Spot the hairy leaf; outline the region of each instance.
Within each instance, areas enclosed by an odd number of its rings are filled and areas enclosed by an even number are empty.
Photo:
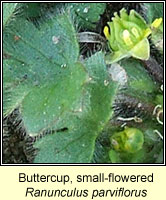
[[[93,56],[83,63],[79,63],[79,47],[74,28],[70,19],[67,15],[62,14],[43,24],[38,29],[31,23],[23,19],[18,19],[16,24],[15,21],[4,33],[4,50],[6,57],[4,64],[4,76],[5,116],[18,107],[25,127],[28,134],[32,136],[41,135],[41,139],[37,139],[34,147],[38,149],[34,162],[49,163],[61,163],[74,162],[78,163],[91,161],[94,151],[96,138],[112,115],[112,104],[114,96],[116,92],[116,84],[110,80],[106,67],[103,54],[99,53]],[[42,133],[52,133],[45,136]]]
[[[3,3],[3,26],[7,25],[7,24],[12,16],[13,16],[13,13],[18,3]]]
[[[39,30],[31,23],[23,19],[19,19],[4,31],[4,53],[9,56],[4,63],[4,77],[10,76],[12,79],[4,78],[4,86],[10,81],[10,84],[14,86],[17,80],[17,89],[20,85],[21,89],[24,81],[26,80],[26,82],[32,90],[38,89],[42,87],[46,87],[47,83],[54,85],[57,80],[61,77],[67,76],[71,73],[72,67],[74,71],[75,66],[76,67],[74,63],[78,61],[77,60],[79,55],[79,47],[76,38],[76,34],[69,17],[65,15],[62,15],[44,24]],[[15,93],[14,88],[9,88],[11,92],[7,98],[7,99],[13,101],[12,104],[19,106],[21,102],[16,100],[18,99],[12,97],[18,95]],[[11,105],[9,109],[6,104],[4,104],[6,107],[5,115],[13,111],[15,107]],[[6,86],[5,87],[6,93],[8,91]],[[27,93],[25,88],[25,93]]]
[[[57,76],[54,82],[48,82],[39,88],[32,89],[30,93],[25,97],[22,103],[21,111],[25,126],[26,126],[30,134],[39,134],[44,130],[49,128],[53,124],[60,120],[61,116],[66,112],[72,110],[73,103],[79,98],[82,92],[82,86],[86,79],[86,75],[83,68],[80,64],[76,64],[72,66],[71,70],[64,69],[69,72],[61,76]]]
[[[163,17],[163,5],[165,4],[161,3],[155,2],[157,3],[145,3],[143,4],[143,8],[144,8],[146,13],[145,13],[149,24],[151,23],[157,18]]]
[[[127,74],[127,86],[125,93],[129,94],[129,93],[133,96],[143,100],[146,101],[152,101],[154,100],[152,96],[148,94],[152,94],[157,90],[157,86],[153,81],[151,77],[150,77],[148,73],[144,68],[143,64],[139,61],[135,59],[127,59],[122,61],[121,60],[120,64],[125,70]]]
[[[34,146],[39,149],[37,155],[34,160],[35,163],[72,163],[86,163],[91,162],[95,146],[95,142],[96,138],[111,117],[113,112],[112,108],[112,104],[116,90],[116,85],[109,78],[107,72],[106,67],[103,61],[103,56],[100,52],[87,60],[85,66],[91,79],[88,83],[84,85],[84,92],[82,93],[82,97],[76,109],[70,112],[59,121],[59,126],[54,127],[55,132],[50,135],[43,136],[43,138],[38,140]],[[48,155],[43,157],[43,154]]]
[[[68,5],[71,11],[75,17],[76,18],[76,22],[83,28],[88,29],[92,29],[96,28],[96,24],[99,20],[100,19],[100,15],[103,14],[106,7],[106,4],[104,3],[70,3],[66,4]]]

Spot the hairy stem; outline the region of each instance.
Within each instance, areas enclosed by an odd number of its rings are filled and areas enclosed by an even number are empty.
[[[163,81],[163,69],[154,58],[150,57],[150,59],[146,61],[144,61],[146,60],[142,61],[144,65],[144,66],[150,74],[154,79],[155,81],[161,83],[162,85]]]

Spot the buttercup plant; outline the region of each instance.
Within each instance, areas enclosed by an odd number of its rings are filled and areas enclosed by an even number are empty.
[[[108,41],[112,51],[113,51],[110,56],[109,54],[106,58],[106,62],[111,64],[120,60],[123,58],[128,57],[132,57],[143,60],[148,60],[150,55],[150,47],[149,42],[147,38],[152,33],[152,29],[155,28],[159,27],[162,21],[162,18],[157,19],[149,26],[145,21],[136,11],[132,10],[131,10],[129,16],[127,13],[125,9],[123,8],[120,12],[120,16],[118,16],[117,12],[114,13],[114,17],[112,18],[112,22],[108,22],[108,26],[104,26],[104,32],[105,36]],[[109,31],[110,28],[110,33]]]

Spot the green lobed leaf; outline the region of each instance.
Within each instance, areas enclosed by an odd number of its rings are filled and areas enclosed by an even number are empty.
[[[95,139],[112,115],[112,103],[116,90],[116,86],[110,79],[104,61],[104,56],[100,53],[90,58],[83,64],[78,62],[79,52],[79,46],[76,38],[76,34],[69,17],[64,14],[62,14],[44,24],[38,29],[31,23],[23,19],[18,19],[17,23],[13,22],[9,28],[4,31],[4,50],[6,57],[4,64],[4,81],[6,100],[4,103],[6,107],[7,113],[12,112],[13,109],[19,107],[24,125],[29,135],[42,135],[44,131],[47,132],[51,131],[52,135],[47,135],[37,140],[34,146],[39,149],[34,162],[48,163],[49,162],[54,163],[79,162],[91,162],[95,146]],[[6,103],[9,99],[9,105]]]
[[[68,76],[71,71],[67,68],[75,69],[75,64],[72,63],[76,63],[79,55],[79,48],[78,43],[76,39],[76,34],[71,21],[67,15],[63,14],[49,21],[41,26],[39,31],[33,24],[24,19],[17,19],[17,22],[15,21],[5,30],[3,35],[4,53],[9,56],[4,62],[4,78],[5,93],[9,95],[5,97],[6,101],[4,102],[5,110],[5,116],[11,112],[17,107],[21,104],[21,100],[23,100],[21,93],[27,94],[27,86],[31,90],[39,90],[40,87],[46,87],[47,83],[54,85],[56,80],[61,77]],[[16,87],[14,87],[16,81],[17,81],[17,90],[21,90],[23,92],[15,91]],[[8,85],[14,85],[7,89],[6,83]],[[23,85],[23,81],[25,84],[25,90]],[[24,81],[24,76],[26,78]],[[10,93],[7,91],[10,90]]]
[[[20,109],[23,119],[25,127],[27,127],[29,134],[34,135],[41,133],[43,131],[59,121],[64,113],[72,110],[73,103],[79,98],[82,93],[82,87],[86,79],[86,74],[81,64],[76,64],[71,67],[71,71],[69,65],[69,69],[64,69],[69,72],[60,76],[56,77],[55,82],[48,82],[39,88],[32,89],[30,93],[25,97],[23,101]]]
[[[76,109],[66,114],[57,124],[53,129],[54,131],[51,135],[47,135],[40,139],[35,142],[34,147],[38,149],[38,152],[34,160],[35,163],[87,163],[91,162],[95,146],[95,142],[96,138],[111,117],[113,112],[112,107],[114,96],[116,92],[116,87],[115,83],[110,80],[107,73],[106,67],[104,63],[104,58],[101,53],[97,53],[97,54],[88,59],[86,63],[84,63],[89,75],[91,78],[90,82],[87,82],[84,86],[84,91],[81,97]],[[108,81],[108,85],[106,84],[106,80]]]
[[[71,13],[75,16],[76,20],[76,21],[79,25],[80,26],[85,29],[92,29],[96,28],[96,24],[99,20],[100,19],[100,15],[103,14],[106,7],[106,3],[68,3],[67,5],[70,9]]]
[[[24,67],[21,63],[16,61],[17,60],[9,59],[5,59],[3,62],[3,106],[3,113],[4,117],[10,114],[13,110],[19,106],[24,98],[27,94],[31,88],[31,83],[29,79],[29,77],[27,77],[27,73],[25,72]]]
[[[9,29],[4,32],[4,51],[15,59],[20,61],[25,64],[32,66],[35,61],[35,65],[32,70],[36,72],[40,72],[41,76],[49,75],[55,71],[55,69],[59,69],[63,64],[73,63],[77,61],[79,54],[79,46],[77,40],[75,31],[70,20],[68,16],[63,14],[63,15],[58,16],[44,24],[40,28],[40,30],[36,28],[33,24],[23,19],[17,19],[17,22],[12,24]]]

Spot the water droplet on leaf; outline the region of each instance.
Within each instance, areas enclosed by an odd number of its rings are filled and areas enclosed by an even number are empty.
[[[88,13],[89,8],[87,6],[83,11],[84,13]]]
[[[59,37],[55,36],[53,36],[52,39],[53,43],[56,44],[59,42],[59,38],[61,37],[57,36]]]
[[[62,68],[66,68],[68,66],[66,64],[62,64],[61,67]]]
[[[109,81],[108,80],[104,80],[104,85],[107,86],[109,85]]]

